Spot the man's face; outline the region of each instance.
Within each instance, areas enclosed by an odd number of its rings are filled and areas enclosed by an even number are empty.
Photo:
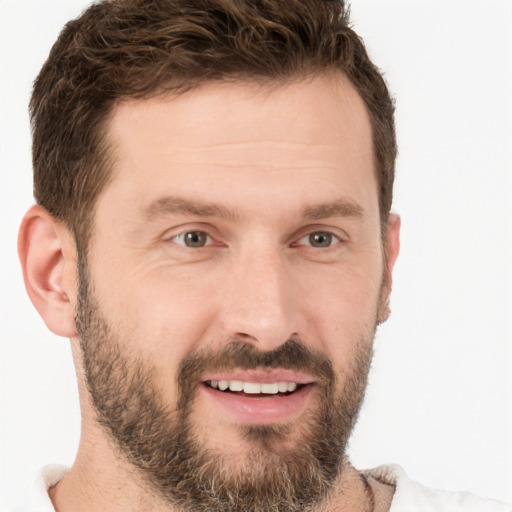
[[[165,495],[186,506],[188,470],[194,470],[196,490],[215,477],[222,497],[233,500],[283,481],[280,500],[295,492],[295,503],[317,500],[335,479],[344,459],[344,448],[364,393],[374,331],[381,314],[384,262],[370,124],[363,102],[345,79],[323,77],[272,88],[243,84],[210,84],[178,97],[124,102],[115,110],[108,132],[115,156],[112,180],[98,199],[87,259],[82,255],[81,290],[77,320],[89,384],[99,419],[133,464]],[[307,477],[315,490],[311,496],[297,488]],[[270,510],[270,499],[259,508]],[[206,494],[214,493],[215,481]]]

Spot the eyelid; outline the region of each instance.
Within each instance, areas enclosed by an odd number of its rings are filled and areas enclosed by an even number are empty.
[[[186,230],[173,236],[169,238],[168,239],[169,242],[177,243],[178,245],[189,248],[185,243],[184,240],[180,241],[175,240],[189,233],[204,233],[208,239],[203,247],[205,247],[211,245],[214,240],[208,232],[203,230],[197,230],[191,229],[193,230]]]
[[[191,223],[189,224],[185,224],[178,226],[176,226],[171,229],[166,230],[166,231],[161,238],[164,242],[168,242],[177,243],[177,245],[187,247],[182,243],[178,243],[175,239],[188,233],[199,232],[204,233],[208,236],[208,241],[205,247],[213,244],[211,242],[217,241],[219,237],[215,229],[213,229],[210,225],[206,225],[201,223]]]
[[[307,246],[312,247],[308,244],[304,243],[298,243],[313,234],[318,233],[327,233],[337,240],[332,245],[325,248],[326,249],[333,247],[341,243],[347,243],[350,241],[350,237],[343,229],[330,225],[315,224],[306,226],[298,230],[291,240],[291,246]]]
[[[294,245],[298,245],[311,247],[317,249],[327,249],[333,247],[337,245],[343,241],[341,237],[331,231],[325,230],[313,230],[302,236],[297,241]],[[302,241],[308,240],[311,235],[317,234],[318,233],[324,233],[330,235],[333,239],[333,243],[326,247],[314,247],[308,243]]]

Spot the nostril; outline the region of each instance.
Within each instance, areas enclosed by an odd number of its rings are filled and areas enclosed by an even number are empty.
[[[234,337],[235,339],[243,342],[257,342],[257,338],[249,334],[241,332],[239,332],[234,335]]]

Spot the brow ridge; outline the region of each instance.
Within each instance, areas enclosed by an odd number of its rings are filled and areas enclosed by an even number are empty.
[[[307,208],[304,212],[303,217],[308,220],[318,220],[333,217],[339,217],[360,218],[363,216],[364,212],[363,208],[358,204],[354,202],[344,199],[343,199],[332,202],[324,203]]]
[[[205,203],[174,196],[168,196],[156,200],[149,204],[144,210],[144,216],[149,222],[168,215],[192,215],[200,217],[215,217],[232,221],[240,220],[240,215],[236,212],[221,204],[215,203]],[[356,203],[345,199],[341,199],[332,202],[328,202],[308,207],[303,211],[302,218],[305,220],[319,220],[332,217],[340,217],[359,218],[363,216],[364,212],[363,208]]]
[[[220,204],[199,202],[174,196],[168,196],[154,201],[144,209],[144,215],[147,220],[151,221],[163,216],[174,214],[191,215],[202,217],[217,217],[228,220],[236,220],[239,216],[232,210]]]

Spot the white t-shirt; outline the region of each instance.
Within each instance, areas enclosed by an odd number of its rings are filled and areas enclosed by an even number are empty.
[[[399,465],[383,465],[374,469],[365,471],[365,475],[370,475],[380,481],[396,487],[390,510],[390,512],[512,512],[512,508],[498,501],[480,498],[468,492],[455,492],[443,491],[425,487],[410,479]],[[55,512],[48,494],[48,488],[56,484],[68,471],[67,467],[59,465],[52,465],[44,467],[35,481],[27,504],[14,512]]]

